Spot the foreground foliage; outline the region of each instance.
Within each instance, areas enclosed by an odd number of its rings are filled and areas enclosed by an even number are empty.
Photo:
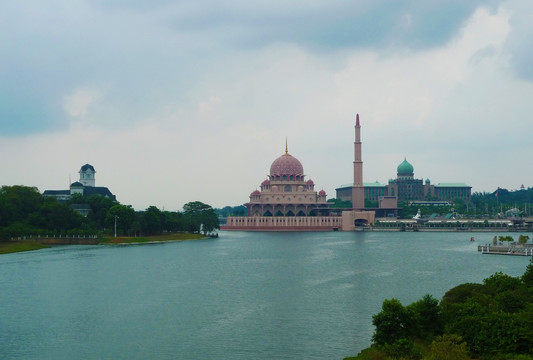
[[[403,306],[400,301],[394,298],[383,302],[382,311],[373,316],[374,333],[371,347],[364,350],[357,356],[349,359],[358,360],[414,359],[431,360],[466,360],[470,359],[493,360],[533,360],[533,349],[530,344],[533,337],[533,260],[532,258],[522,277],[514,277],[498,272],[485,279],[482,284],[465,283],[450,289],[439,302],[429,295],[407,306]]]

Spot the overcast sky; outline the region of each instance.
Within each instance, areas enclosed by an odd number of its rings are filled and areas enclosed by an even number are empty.
[[[151,205],[174,211],[190,201],[202,201],[216,207],[242,205],[266,177],[272,162],[284,152],[287,137],[290,153],[302,162],[306,176],[333,198],[336,187],[352,182],[352,168],[355,114],[359,112],[362,128],[364,181],[387,183],[405,157],[414,166],[416,178],[430,179],[432,183],[465,182],[474,191],[493,191],[498,187],[514,189],[533,186],[533,167],[530,162],[533,146],[533,2],[526,1],[383,1],[375,0],[281,1],[207,0],[185,1],[157,0],[96,0],[0,1],[0,185],[35,185],[40,191],[65,189],[78,178],[79,167],[89,162],[96,170],[96,186],[108,186],[120,202],[141,210]]]

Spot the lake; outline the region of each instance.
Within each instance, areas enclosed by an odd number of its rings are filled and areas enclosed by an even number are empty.
[[[524,272],[531,257],[483,255],[477,251],[477,245],[490,242],[495,233],[446,233],[354,232],[262,233],[222,231],[217,239],[135,245],[91,246],[59,246],[48,249],[0,256],[0,359],[339,359],[354,355],[369,345],[373,330],[372,315],[378,312],[384,299],[398,298],[405,306],[429,293],[439,299],[450,288],[465,282],[480,282],[498,270],[516,277]],[[472,235],[477,242],[469,242]]]

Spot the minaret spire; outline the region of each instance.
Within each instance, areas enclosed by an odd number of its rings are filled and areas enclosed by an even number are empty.
[[[288,147],[287,136],[286,138],[286,145],[285,154],[288,154]]]
[[[353,177],[352,200],[352,208],[355,210],[364,210],[364,195],[363,174],[362,145],[360,135],[360,131],[361,127],[360,125],[359,114],[356,115],[355,136],[354,148]]]

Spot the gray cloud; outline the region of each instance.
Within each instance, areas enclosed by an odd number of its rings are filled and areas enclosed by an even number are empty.
[[[293,44],[313,51],[326,52],[357,48],[403,47],[417,49],[436,46],[450,39],[479,4],[488,5],[483,1],[454,1],[420,5],[418,1],[391,2],[387,1],[328,1],[295,2],[275,1],[253,3],[242,1],[140,1],[98,2],[78,1],[66,2],[57,0],[48,3],[32,2],[25,5],[4,3],[0,6],[0,31],[6,38],[0,45],[4,65],[0,70],[0,131],[4,135],[19,135],[67,128],[70,120],[62,108],[64,97],[84,88],[98,88],[102,95],[94,108],[96,121],[115,124],[130,124],[140,118],[151,116],[173,103],[189,109],[197,105],[187,97],[189,91],[215,70],[224,72],[223,65],[231,67],[232,56],[240,56],[239,52],[262,48],[279,43]]]

